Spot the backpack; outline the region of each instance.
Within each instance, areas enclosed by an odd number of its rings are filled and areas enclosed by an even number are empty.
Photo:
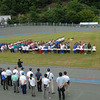
[[[5,78],[5,76],[3,75],[1,77],[3,81]]]

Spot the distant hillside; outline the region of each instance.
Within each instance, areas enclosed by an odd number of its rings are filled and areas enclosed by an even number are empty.
[[[12,15],[12,20],[8,20],[9,25],[10,24],[17,23],[25,23],[30,22],[28,23],[39,22],[51,22],[60,23],[58,22],[67,23],[65,22],[72,23],[79,23],[81,21],[99,21],[98,17],[100,16],[100,1],[98,0],[0,0],[0,15]]]

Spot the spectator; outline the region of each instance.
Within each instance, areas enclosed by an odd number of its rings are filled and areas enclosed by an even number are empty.
[[[37,83],[37,86],[38,92],[42,92],[42,74],[40,73],[40,69],[38,67],[37,72],[35,75]]]
[[[17,77],[16,72],[14,72],[11,78],[13,82],[14,90],[14,94],[15,92],[19,93],[18,88],[17,82],[18,80],[18,75]]]
[[[47,98],[47,100],[52,98],[49,96],[49,87],[50,81],[47,77],[47,74],[44,74],[44,78],[42,79],[43,87],[44,87],[43,92],[43,97],[44,99]]]
[[[30,83],[31,91],[32,96],[35,97],[36,96],[35,93],[35,85],[36,87],[35,83],[35,79],[33,78],[33,74],[30,74],[29,83]]]
[[[59,100],[61,100],[61,93],[62,91],[62,96],[63,100],[65,100],[65,92],[64,94],[65,90],[65,87],[64,89],[65,83],[65,79],[66,78],[62,77],[62,72],[59,72],[59,76],[56,81],[58,86],[58,88]]]
[[[7,77],[7,81],[9,82],[7,82],[9,86],[12,86],[12,79],[11,81],[12,72],[9,67],[8,67],[6,71]]]
[[[31,74],[33,74],[32,69],[33,68],[29,68],[29,71],[27,73],[28,84],[29,90],[30,88],[30,84],[29,79]]]
[[[54,85],[53,80],[54,76],[53,73],[50,72],[50,68],[48,68],[47,71],[46,75],[47,73],[47,77],[50,81],[49,92],[52,92],[50,93],[55,94],[54,89]]]
[[[22,90],[22,93],[25,94],[26,94],[26,76],[23,75],[26,73],[22,72],[22,75],[20,77],[20,82]]]
[[[63,76],[65,79],[65,85],[67,96],[71,95],[69,93],[69,91],[70,79],[68,75],[67,77],[67,73],[68,72],[64,71],[64,75]]]

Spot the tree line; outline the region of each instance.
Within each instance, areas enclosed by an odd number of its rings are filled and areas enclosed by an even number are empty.
[[[20,23],[36,23],[40,22],[61,23],[71,23],[88,22],[99,21],[100,11],[100,1],[98,0],[0,0],[0,15],[11,15],[12,17],[11,21],[9,18],[8,22],[9,24]],[[49,5],[53,5],[51,4],[55,3],[55,6],[53,7]]]

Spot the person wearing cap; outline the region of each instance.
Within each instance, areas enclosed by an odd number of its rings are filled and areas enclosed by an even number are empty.
[[[19,73],[20,75],[21,76],[24,71],[24,75],[25,74],[24,69],[22,66],[21,69]]]
[[[9,67],[8,67],[6,71],[8,84],[10,86],[12,86],[12,82],[11,78],[12,72]]]
[[[50,81],[50,83],[49,92],[51,92],[53,94],[55,94],[54,89],[54,84],[53,80],[54,76],[53,73],[50,72],[50,67],[49,69],[48,67],[47,71],[46,75],[47,73],[47,77]]]
[[[62,96],[63,100],[65,100],[65,92],[64,94],[65,90],[65,87],[64,89],[65,83],[65,79],[66,78],[62,77],[62,72],[59,72],[59,76],[56,80],[58,87],[59,100],[61,100],[61,93],[62,91]]]
[[[30,88],[30,84],[29,79],[31,74],[33,74],[32,69],[33,68],[29,68],[29,71],[27,73],[28,84],[29,90]]]
[[[42,74],[40,73],[40,69],[38,67],[37,72],[35,75],[36,80],[37,82],[37,86],[38,92],[42,92]]]
[[[50,81],[47,77],[47,74],[44,74],[44,78],[42,80],[43,88],[44,86],[43,93],[43,98],[45,99],[46,98],[48,100],[52,98],[49,96],[49,87]]]
[[[18,80],[18,75],[17,77],[16,72],[14,72],[12,76],[11,77],[11,78],[13,82],[14,90],[14,94],[15,92],[19,93],[18,88],[17,82]]]
[[[3,82],[3,88],[4,90],[8,90],[7,77],[7,75],[5,70],[4,68],[1,74],[1,75]]]
[[[67,96],[71,95],[69,93],[69,91],[70,79],[68,75],[67,77],[67,73],[68,72],[64,71],[64,75],[63,76],[65,79],[65,85]]]
[[[20,82],[22,89],[22,93],[25,94],[26,94],[26,80],[27,80],[24,72],[22,72],[22,75],[20,77]]]

